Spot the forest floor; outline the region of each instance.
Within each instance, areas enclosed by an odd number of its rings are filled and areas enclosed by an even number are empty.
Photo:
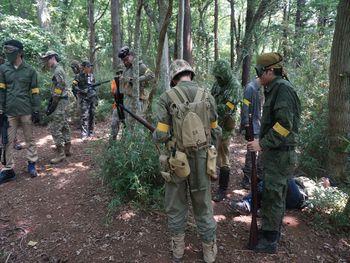
[[[108,205],[113,196],[97,175],[99,170],[95,158],[107,144],[109,122],[96,124],[97,135],[93,140],[82,142],[79,138],[79,131],[72,128],[73,146],[74,155],[60,164],[50,165],[49,160],[55,155],[53,142],[45,127],[35,127],[39,157],[38,166],[39,177],[32,179],[26,174],[25,150],[16,151],[16,169],[17,177],[15,181],[0,185],[0,263],[53,262],[57,263],[70,262],[76,263],[109,262],[170,262],[169,243],[169,234],[166,227],[166,217],[163,212],[140,210],[129,205],[125,205],[108,217]],[[214,204],[215,218],[218,224],[217,229],[218,257],[216,262],[306,262],[350,262],[350,239],[348,235],[330,233],[327,229],[312,223],[308,214],[300,211],[287,211],[283,224],[283,230],[278,254],[272,255],[255,253],[246,249],[249,234],[250,216],[242,216],[229,209],[228,200]],[[229,198],[240,199],[247,191],[239,188],[242,175],[241,169],[244,161],[245,147],[243,141],[236,139],[232,144],[232,164]],[[184,262],[202,262],[201,245],[197,235],[193,218],[190,215],[186,237],[186,247]],[[213,192],[216,188],[216,183],[213,183]],[[23,138],[20,131],[19,139]]]

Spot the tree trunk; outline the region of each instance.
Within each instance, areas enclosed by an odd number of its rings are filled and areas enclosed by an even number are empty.
[[[69,5],[69,0],[63,0],[62,3],[62,8],[61,21],[61,25],[60,30],[62,38],[61,40],[63,45],[65,45],[67,41],[67,36],[66,32],[68,24]]]
[[[95,10],[94,1],[96,0],[88,0],[88,17],[89,43],[89,61],[94,64],[95,62],[95,49],[96,45],[95,40],[95,32],[94,13],[94,8]]]
[[[350,177],[350,172],[347,168],[349,155],[345,151],[345,146],[344,138],[350,135],[350,94],[349,90],[350,84],[350,42],[345,40],[350,40],[350,11],[350,0],[340,0],[339,4],[332,47],[331,52],[331,56],[329,72],[330,86],[328,102],[329,110],[329,118],[328,123],[330,148],[328,154],[328,172],[340,181],[345,183],[346,177]]]
[[[112,49],[113,55],[112,53],[113,61],[113,68],[115,71],[117,67],[121,62],[118,56],[118,51],[122,44],[121,41],[120,17],[120,5],[119,0],[111,0],[111,12],[112,32]]]
[[[191,66],[193,66],[192,47],[191,25],[191,15],[190,4],[190,0],[185,0],[185,9],[184,24],[183,41],[184,39],[183,46],[183,59],[187,61]]]
[[[218,21],[219,11],[218,0],[215,0],[214,3],[214,59],[215,61],[219,59],[218,48]]]
[[[288,59],[288,34],[289,20],[290,4],[290,0],[285,0],[283,11],[283,33],[282,44],[281,42],[283,53],[283,57],[286,59],[284,60]]]
[[[235,67],[234,66],[235,55],[234,50],[235,50],[234,37],[236,33],[235,14],[235,4],[234,0],[230,0],[230,7],[231,11],[230,20],[230,56],[231,68]]]
[[[179,10],[177,24],[177,31],[176,46],[176,50],[175,59],[183,59],[184,53],[184,33],[185,13],[185,0],[179,0]]]
[[[135,39],[133,53],[134,51],[134,59],[132,64],[133,70],[133,86],[132,97],[133,95],[132,110],[134,112],[139,113],[141,109],[140,107],[139,100],[140,93],[139,92],[139,80],[138,82],[139,74],[139,63],[140,51],[141,21],[141,17],[143,2],[143,0],[138,0],[137,2],[136,19],[135,24],[134,41]]]
[[[37,14],[38,18],[39,26],[44,29],[48,29],[49,28],[50,20],[50,14],[48,10],[46,1],[44,0],[36,0]]]

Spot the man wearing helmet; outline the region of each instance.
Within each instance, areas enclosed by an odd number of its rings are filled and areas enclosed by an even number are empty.
[[[54,108],[52,114],[52,118],[49,124],[48,128],[52,136],[57,149],[57,155],[55,158],[51,159],[51,163],[54,164],[58,163],[64,160],[66,157],[71,155],[71,133],[70,128],[68,122],[68,97],[67,80],[65,72],[62,66],[58,63],[60,60],[58,54],[54,51],[48,51],[40,58],[46,67],[50,69],[53,73],[51,89],[51,94],[52,104]]]
[[[4,165],[0,174],[0,184],[16,179],[15,178],[13,154],[14,150],[13,144],[17,132],[17,128],[21,125],[23,129],[24,138],[27,146],[28,171],[31,177],[37,177],[37,172],[35,166],[38,157],[36,148],[33,137],[32,123],[39,123],[39,113],[40,101],[37,74],[33,68],[23,60],[23,54],[23,44],[17,40],[10,40],[5,42],[3,50],[8,62],[0,66],[0,122],[3,123],[5,117],[8,119],[8,127],[7,131],[8,135],[8,143],[4,146],[4,150],[1,161]]]
[[[119,50],[118,56],[123,62],[125,66],[125,70],[124,70],[121,78],[120,79],[120,84],[121,90],[124,95],[125,100],[124,101],[125,106],[130,108],[132,101],[132,84],[133,78],[132,73],[133,69],[132,66],[134,58],[134,53],[126,45]],[[140,85],[139,87],[140,111],[138,114],[144,116],[145,113],[148,107],[149,101],[149,96],[151,87],[148,82],[154,79],[154,74],[140,59],[139,64],[139,76],[138,80]]]
[[[171,240],[172,258],[174,262],[181,262],[184,252],[185,244],[184,240],[186,224],[186,218],[188,210],[188,202],[187,197],[189,191],[195,219],[198,230],[202,241],[204,262],[214,262],[217,254],[216,237],[216,223],[213,217],[213,210],[211,202],[211,185],[209,176],[207,174],[207,158],[208,144],[203,147],[198,149],[187,150],[186,153],[190,169],[189,175],[185,177],[174,175],[172,180],[166,181],[165,186],[165,208],[168,218],[168,227],[172,235]],[[153,135],[156,141],[166,143],[168,147],[172,149],[172,152],[178,151],[178,143],[172,146],[168,145],[173,142],[168,140],[172,137],[177,138],[174,120],[172,117],[172,107],[174,103],[171,93],[174,92],[181,94],[181,99],[190,102],[194,102],[197,98],[198,91],[202,90],[196,82],[192,81],[195,74],[191,66],[185,60],[175,60],[170,67],[170,85],[172,89],[167,91],[162,94],[158,102],[157,117],[158,123]],[[221,131],[217,123],[217,114],[215,100],[208,92],[205,92],[205,100],[208,104],[209,110],[208,122],[213,141],[215,141],[217,136]]]
[[[262,197],[261,212],[262,224],[261,228],[262,236],[258,241],[257,246],[253,249],[257,252],[276,253],[280,235],[280,231],[284,214],[288,180],[292,177],[296,163],[296,154],[295,149],[298,138],[298,131],[301,108],[299,99],[292,85],[287,78],[283,70],[282,57],[279,53],[271,52],[273,53],[264,53],[257,57],[255,69],[257,74],[264,89],[265,100],[261,122],[261,126],[259,139],[255,139],[247,145],[249,151],[262,151],[262,159],[264,182]]]

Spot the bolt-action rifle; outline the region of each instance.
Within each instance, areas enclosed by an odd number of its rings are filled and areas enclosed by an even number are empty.
[[[8,142],[8,132],[9,124],[7,115],[3,114],[0,122],[0,135],[1,139],[0,148],[0,159],[2,164],[5,165],[6,165],[6,146]]]
[[[128,109],[122,104],[119,105],[119,106],[128,113],[136,120],[143,125],[149,130],[154,133],[155,127],[153,126],[144,119],[141,117],[137,115]]]
[[[257,176],[256,159],[256,152],[251,152],[251,163],[252,167],[251,172],[251,181],[252,203],[252,216],[250,229],[250,233],[248,247],[250,249],[252,249],[257,245],[258,237],[257,214],[258,206]],[[249,114],[249,126],[247,130],[248,135],[247,137],[248,141],[253,141],[254,139],[254,134],[253,121],[252,114]]]

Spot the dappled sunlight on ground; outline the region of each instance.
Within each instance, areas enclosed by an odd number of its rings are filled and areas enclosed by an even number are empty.
[[[241,215],[233,217],[233,220],[234,222],[243,223],[249,226],[250,226],[251,220],[251,215]]]
[[[136,216],[136,212],[135,214],[134,211],[122,211],[117,217],[117,218],[122,220],[124,221],[128,221],[132,219],[132,218]]]
[[[298,227],[300,224],[300,222],[298,218],[294,216],[289,215],[285,215],[284,220],[283,218],[283,223],[291,227]]]
[[[43,146],[47,144],[52,144],[53,140],[52,141],[52,137],[51,135],[47,135],[37,140],[36,145],[39,146]]]
[[[227,217],[224,215],[214,215],[214,220],[217,222],[222,222],[227,220]]]

